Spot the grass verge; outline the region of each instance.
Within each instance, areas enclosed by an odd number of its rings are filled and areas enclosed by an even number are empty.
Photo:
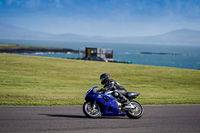
[[[62,59],[42,57],[38,57],[4,54],[0,54],[0,105],[79,105],[84,103],[84,97],[87,90],[92,86],[100,84],[99,76],[103,73],[109,73],[113,79],[117,81],[129,91],[134,91],[142,93],[136,100],[144,104],[200,104],[200,71],[198,70],[181,69],[177,68],[162,67],[146,66],[129,64],[111,63],[88,61],[66,59]]]

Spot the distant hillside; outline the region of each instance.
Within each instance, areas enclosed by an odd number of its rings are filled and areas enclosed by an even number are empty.
[[[200,31],[191,30],[187,29],[183,29],[179,30],[175,30],[161,35],[159,35],[151,38],[157,38],[157,42],[158,41],[162,43],[173,43],[178,44],[176,43],[181,44],[195,44],[200,45]]]
[[[199,45],[200,47],[200,31],[198,31],[186,29],[175,30],[164,34],[153,36],[138,37],[134,36],[130,37],[114,37],[94,36],[90,36],[73,34],[69,33],[63,34],[51,34],[43,32],[38,31],[34,31],[10,25],[3,23],[0,22],[0,39],[20,39],[31,40],[29,39],[38,40],[49,40],[70,41],[74,41],[79,42],[77,41],[86,42],[100,42],[127,43],[148,44],[169,44],[174,45],[172,44],[178,45],[176,44],[183,45]]]
[[[45,39],[54,38],[55,35],[42,32],[36,31],[34,31],[18,27],[6,24],[0,22],[0,39],[40,39],[38,40],[42,39],[40,40]]]

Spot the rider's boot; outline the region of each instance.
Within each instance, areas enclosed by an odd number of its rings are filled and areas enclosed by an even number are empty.
[[[129,100],[123,95],[122,94],[119,96],[121,102],[125,108],[126,105],[127,106],[131,106],[131,104]]]
[[[124,108],[127,109],[129,109],[134,108],[134,107],[128,99],[123,95],[120,96],[120,97]]]

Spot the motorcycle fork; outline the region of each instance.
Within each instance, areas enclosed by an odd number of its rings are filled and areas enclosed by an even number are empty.
[[[91,104],[92,110],[95,109],[96,105],[96,100],[92,101]]]

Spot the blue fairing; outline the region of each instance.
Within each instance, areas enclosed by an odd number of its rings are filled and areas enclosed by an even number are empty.
[[[87,93],[85,97],[85,100],[88,101],[95,100],[101,107],[102,111],[102,115],[126,115],[126,113],[124,112],[120,113],[118,110],[117,102],[116,99],[110,97],[104,94],[98,93],[95,92],[94,89],[99,87],[97,86],[93,87],[87,92]]]

